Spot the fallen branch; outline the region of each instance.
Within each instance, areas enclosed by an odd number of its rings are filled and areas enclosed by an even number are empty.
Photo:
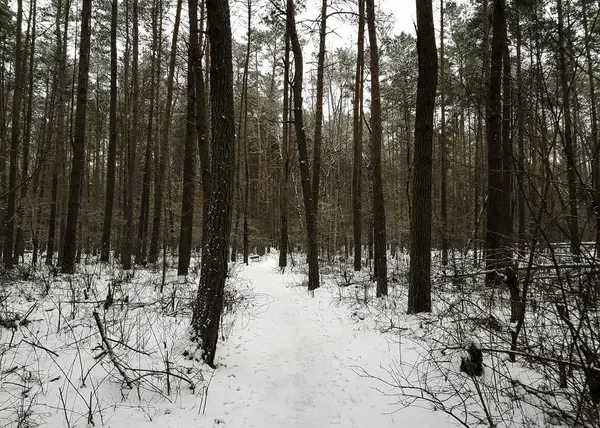
[[[133,384],[127,375],[124,369],[121,365],[110,343],[105,334],[104,328],[101,322],[98,312],[94,310],[93,316],[96,321],[97,326],[103,342],[106,348],[112,362],[123,378],[125,382],[129,388],[133,388]]]

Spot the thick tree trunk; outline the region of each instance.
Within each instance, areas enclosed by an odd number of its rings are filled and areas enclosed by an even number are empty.
[[[307,145],[306,131],[304,126],[302,93],[303,65],[302,50],[296,29],[295,16],[295,8],[293,0],[287,0],[287,31],[290,38],[295,70],[292,86],[293,90],[294,112],[294,122],[299,158],[301,179],[307,232],[307,256],[309,271],[308,290],[312,291],[319,287],[318,245],[317,222],[312,190]]]
[[[70,180],[67,220],[65,227],[65,239],[61,263],[61,270],[65,273],[73,273],[75,261],[77,244],[77,229],[82,181],[85,167],[85,134],[89,65],[91,13],[91,0],[83,0],[81,15],[82,19],[79,52],[79,61],[74,138],[72,145],[73,149],[72,164]]]
[[[201,261],[201,277],[192,322],[193,329],[202,349],[202,358],[208,365],[213,366],[218,336],[220,319],[223,303],[223,296],[228,267],[227,263],[230,238],[235,166],[235,119],[233,93],[232,39],[230,21],[229,4],[227,0],[212,0],[206,4],[210,42],[211,69],[210,69],[212,145],[212,169],[215,173],[211,185],[208,214],[204,221],[208,222],[206,241]]]
[[[362,145],[363,133],[362,114],[363,92],[364,60],[364,23],[365,21],[364,0],[358,0],[359,10],[358,25],[357,61],[355,75],[355,81],[353,105],[353,175],[352,196],[353,218],[354,256],[354,270],[359,272],[362,268],[362,163],[362,154],[363,150]]]
[[[417,45],[419,57],[417,91],[417,100],[415,122],[415,146],[413,168],[412,193],[413,204],[411,222],[410,263],[410,270],[408,304],[408,313],[429,312],[431,308],[431,233],[432,207],[431,203],[432,189],[432,164],[433,124],[437,79],[437,57],[433,19],[432,2],[428,1],[417,1]]]
[[[377,283],[377,297],[386,296],[388,292],[387,288],[387,262],[386,251],[387,247],[385,211],[382,176],[382,127],[379,70],[379,56],[377,44],[377,37],[375,23],[375,15],[374,0],[366,0],[366,9],[370,50],[371,88],[371,158],[373,177],[373,227],[375,275]]]

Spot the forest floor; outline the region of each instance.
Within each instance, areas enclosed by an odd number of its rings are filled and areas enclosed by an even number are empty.
[[[0,328],[0,427],[66,427],[103,426],[115,428],[128,426],[153,427],[315,427],[433,427],[456,426],[446,413],[416,402],[408,407],[399,404],[398,389],[381,380],[391,381],[391,373],[400,366],[412,367],[419,354],[419,344],[400,335],[385,333],[369,314],[356,309],[360,289],[352,286],[340,288],[331,277],[313,294],[307,293],[302,272],[281,272],[277,267],[277,256],[272,254],[234,270],[230,286],[238,307],[224,316],[223,339],[219,342],[216,371],[182,356],[189,347],[189,303],[199,282],[194,275],[183,281],[169,271],[162,295],[156,291],[162,273],[140,270],[131,278],[118,269],[91,263],[75,277],[53,277],[49,271],[22,274],[22,278],[9,278],[2,288],[0,316],[5,321],[18,312],[17,325]],[[106,308],[107,290],[111,290],[112,305]],[[103,330],[112,350],[104,344],[99,331]],[[386,301],[371,303],[375,309]]]

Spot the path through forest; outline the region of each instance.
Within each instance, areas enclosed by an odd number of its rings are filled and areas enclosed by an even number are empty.
[[[346,306],[336,301],[335,290],[330,287],[321,287],[312,298],[300,284],[302,276],[279,273],[276,257],[266,256],[265,260],[252,263],[238,273],[239,280],[250,282],[255,294],[254,307],[246,314],[240,314],[227,341],[220,345],[218,359],[220,365],[211,384],[205,416],[215,425],[239,427],[287,427],[291,428],[326,427],[441,427],[449,421],[442,413],[416,406],[398,412],[397,398],[383,395],[383,391],[392,392],[379,382],[359,376],[355,370],[359,367],[370,373],[385,376],[385,371],[399,356],[397,340],[372,330]]]

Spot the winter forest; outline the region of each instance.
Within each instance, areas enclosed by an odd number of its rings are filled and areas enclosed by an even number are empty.
[[[0,0],[0,426],[5,427],[252,427],[600,427],[600,65],[600,1],[583,0]]]

